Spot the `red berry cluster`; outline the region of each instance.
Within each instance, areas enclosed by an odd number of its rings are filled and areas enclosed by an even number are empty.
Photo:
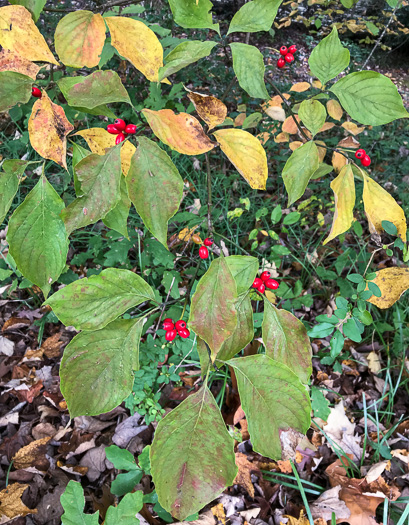
[[[135,124],[129,124],[127,125],[125,121],[121,119],[116,119],[113,124],[109,124],[107,127],[107,131],[111,134],[117,135],[115,143],[118,144],[124,141],[127,135],[136,133],[137,127]]]
[[[270,272],[266,271],[265,271],[261,274],[260,278],[256,277],[254,281],[252,286],[256,289],[261,293],[264,293],[266,288],[270,289],[275,290],[279,287],[279,283],[275,280],[271,278]]]
[[[213,240],[209,238],[206,238],[203,243],[204,245],[200,247],[199,252],[199,257],[202,259],[207,259],[209,256],[209,252],[207,247],[208,247],[212,246],[213,242]]]
[[[186,322],[182,320],[178,320],[175,324],[171,318],[166,318],[163,323],[163,328],[166,332],[165,337],[166,341],[170,342],[174,340],[178,335],[182,338],[188,338],[190,335],[190,331],[186,327]]]
[[[361,161],[362,165],[366,167],[370,166],[371,162],[371,159],[364,149],[358,149],[355,154],[355,157]]]
[[[288,49],[285,45],[280,48],[280,53],[281,57],[279,58],[277,62],[277,66],[278,68],[282,68],[284,67],[286,63],[292,63],[294,60],[294,54],[296,53],[297,49],[295,45],[291,45]]]
[[[41,90],[38,88],[34,86],[32,88],[32,96],[36,97],[37,98],[41,98],[42,96]]]

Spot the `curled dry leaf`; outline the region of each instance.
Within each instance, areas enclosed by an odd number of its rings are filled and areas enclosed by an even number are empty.
[[[0,492],[0,516],[5,516],[8,518],[13,519],[20,516],[37,513],[37,509],[30,509],[22,502],[21,497],[24,492],[30,485],[15,483],[8,486]]]
[[[346,121],[341,125],[345,130],[349,132],[353,135],[355,136],[359,134],[365,130],[365,127],[359,127],[354,123],[350,121]]]
[[[19,73],[30,77],[35,80],[38,73],[41,68],[29,60],[15,52],[4,48],[0,50],[0,71],[10,71]]]
[[[202,94],[195,92],[189,92],[188,97],[194,105],[197,112],[201,119],[208,124],[209,131],[225,121],[227,114],[227,108],[224,103],[215,97]]]
[[[62,107],[52,102],[44,90],[42,96],[34,103],[28,125],[30,140],[32,147],[44,158],[52,160],[67,170],[66,157],[66,136],[75,128],[68,120]]]
[[[22,448],[17,451],[13,458],[13,466],[17,469],[21,469],[30,467],[44,462],[47,445],[51,438],[48,437],[34,441]]]
[[[380,289],[382,294],[380,298],[373,295],[368,301],[381,309],[385,309],[391,307],[409,287],[409,268],[391,267],[393,268],[386,268],[381,270],[376,273],[376,277],[373,281]]]
[[[155,111],[143,108],[142,112],[155,135],[166,145],[182,154],[191,155],[195,155],[207,152],[214,148],[215,144],[206,136],[202,127],[198,120],[194,117],[186,113],[175,114],[172,110],[167,109]]]
[[[234,478],[233,484],[237,484],[246,489],[249,495],[254,498],[255,493],[253,484],[251,480],[251,473],[254,472],[261,474],[259,469],[257,465],[249,461],[247,455],[236,451],[235,457],[235,461],[238,468],[238,472],[235,479]]]

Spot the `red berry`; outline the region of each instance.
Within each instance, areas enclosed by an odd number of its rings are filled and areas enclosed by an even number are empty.
[[[210,247],[210,245],[211,247],[214,241],[210,238],[206,238],[204,241],[204,246]]]
[[[36,97],[37,98],[41,98],[42,94],[40,89],[36,87],[33,86],[32,89],[32,96]]]
[[[261,284],[257,287],[257,289],[260,293],[264,293],[265,291],[265,284],[263,283]]]
[[[165,337],[166,341],[170,342],[174,340],[175,339],[177,335],[177,332],[174,328],[173,330],[167,331],[165,335]]]
[[[282,56],[286,56],[286,55],[288,52],[288,50],[286,46],[282,46],[280,49],[280,53]]]
[[[123,133],[119,133],[116,138],[115,143],[116,145],[124,141],[125,139],[125,135]]]
[[[297,49],[298,48],[294,45],[291,45],[288,50],[288,52],[292,54],[296,53]]]
[[[120,131],[115,125],[111,124],[110,123],[107,127],[107,131],[111,134],[112,134],[116,135],[120,133]]]
[[[174,329],[175,327],[172,321],[164,321],[163,325],[163,329],[166,331],[169,331]]]
[[[175,323],[175,326],[177,330],[184,329],[186,328],[186,322],[182,320],[180,320]]]
[[[190,331],[186,328],[182,328],[178,330],[178,333],[181,338],[188,338],[190,335]]]
[[[286,62],[285,62],[284,58],[279,58],[277,62],[277,66],[278,68],[282,68],[284,67]]]
[[[287,53],[285,56],[285,61],[288,63],[290,63],[294,61],[294,57],[291,53]]]
[[[363,149],[358,149],[355,154],[355,158],[360,159],[361,159],[366,155],[366,151]]]
[[[124,131],[126,128],[126,124],[124,120],[120,119],[116,119],[114,122],[115,127],[121,131]]]
[[[173,323],[173,319],[169,318],[165,318],[163,322],[169,322]]]
[[[362,165],[366,167],[370,166],[371,162],[371,160],[369,156],[367,155],[365,155],[361,160]]]
[[[257,288],[262,284],[262,280],[259,278],[255,278],[255,279],[252,286],[255,288]]]
[[[135,134],[137,129],[137,126],[133,124],[128,124],[125,129],[125,132],[129,134]]]
[[[269,279],[264,282],[266,283],[264,283],[267,288],[275,290],[279,287],[279,283],[275,280],[273,279]]]
[[[271,272],[265,271],[260,275],[262,276],[260,276],[263,281],[265,281],[269,279],[270,279],[271,276],[270,273]]]
[[[199,255],[201,259],[207,259],[209,255],[208,249],[204,246],[201,246],[199,250]]]

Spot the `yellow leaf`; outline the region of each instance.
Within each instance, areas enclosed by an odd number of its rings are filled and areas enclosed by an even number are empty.
[[[115,144],[116,136],[108,133],[104,128],[90,128],[78,132],[74,135],[80,135],[85,139],[92,152],[101,155],[106,155],[106,149],[113,147]],[[126,176],[129,170],[131,159],[136,150],[135,146],[128,140],[123,143],[121,150],[121,157],[122,173]]]
[[[342,118],[343,112],[342,108],[338,101],[334,100],[328,100],[326,104],[328,114],[335,120],[339,120],[338,121]]]
[[[195,117],[186,113],[175,114],[172,110],[167,109],[155,111],[143,108],[142,112],[153,132],[162,142],[180,153],[188,155],[196,155],[207,152],[214,148],[215,144],[206,136],[200,123]]]
[[[355,123],[348,121],[347,121],[342,124],[342,126],[343,128],[348,131],[353,135],[355,136],[365,130],[365,127],[358,127]]]
[[[106,35],[105,23],[103,17],[99,14],[95,14],[90,11],[84,10],[79,10],[70,13],[62,18],[59,22],[56,29],[54,38],[56,51],[61,61],[67,66],[79,68],[84,66],[90,68],[94,67],[98,65],[104,44]]]
[[[330,122],[325,122],[321,129],[320,128],[319,133],[327,131],[331,129],[335,126],[335,124]]]
[[[42,96],[34,103],[28,125],[30,140],[32,147],[44,158],[52,160],[67,170],[66,159],[66,136],[75,128],[67,119],[64,111],[62,107],[52,102],[45,91],[42,91]]]
[[[239,129],[223,129],[213,133],[222,150],[240,173],[253,189],[265,189],[268,172],[266,152],[257,138],[246,131]]]
[[[289,141],[290,137],[290,135],[289,134],[285,132],[281,132],[275,137],[274,141],[277,143],[284,143]]]
[[[294,119],[296,119],[299,124],[300,120],[300,119],[296,114],[294,118],[291,116],[287,117],[282,126],[282,131],[291,134],[295,134],[298,132],[298,128],[296,124]]]
[[[334,168],[336,173],[339,173],[343,167],[347,164],[347,158],[341,154],[337,152],[334,151],[332,158],[332,164]]]
[[[267,142],[271,137],[272,136],[271,133],[265,132],[261,132],[263,133],[260,133],[256,136],[258,140],[259,140],[262,145],[266,144]]]
[[[215,97],[202,94],[195,92],[189,92],[188,97],[194,105],[197,112],[200,117],[208,126],[209,131],[225,121],[227,114],[227,108],[224,103]]]
[[[22,502],[21,497],[24,492],[30,485],[27,484],[12,483],[14,484],[8,486],[0,492],[0,515],[1,517],[5,516],[11,519],[21,516],[23,517],[29,514],[37,513],[37,509],[30,509]]]
[[[11,71],[20,73],[29,76],[35,80],[38,73],[41,68],[32,62],[15,52],[10,50],[4,49],[0,49],[0,71]]]
[[[52,63],[58,65],[47,44],[34,22],[30,13],[25,7],[18,5],[11,5],[0,8],[0,45],[4,48],[15,52],[30,61],[39,61]]]
[[[307,82],[301,82],[294,84],[290,89],[290,91],[298,92],[299,93],[304,92],[311,88],[311,84]]]
[[[324,160],[326,154],[327,148],[326,150],[326,145],[324,141],[317,140],[313,141],[316,143],[319,156],[319,161],[321,164]]]
[[[370,233],[379,233],[383,232],[382,223],[385,220],[391,222],[396,226],[399,237],[406,243],[406,219],[402,209],[391,195],[372,179],[363,172],[364,181],[363,199],[365,212],[368,220]]]
[[[139,71],[149,80],[153,82],[158,82],[158,74],[159,68],[163,66],[163,48],[155,33],[142,22],[126,17],[115,16],[105,18],[105,21],[108,25],[111,35],[111,44],[118,52],[121,55],[131,62],[135,68]],[[170,84],[169,80],[165,79],[161,82]]]
[[[342,169],[337,177],[332,181],[330,185],[335,197],[335,211],[332,226],[329,234],[323,244],[327,244],[328,242],[349,229],[353,222],[353,211],[355,203],[355,188],[353,171],[350,165],[346,165]]]
[[[404,268],[393,267],[389,268],[386,268],[376,272],[376,277],[373,281],[380,289],[382,294],[381,297],[372,296],[368,301],[379,308],[384,309],[391,307],[409,287],[409,268]]]
[[[293,151],[294,151],[303,145],[303,142],[299,141],[294,141],[289,144],[289,148]]]
[[[241,113],[235,118],[234,122],[234,126],[237,127],[243,126],[242,125],[246,117],[246,113]]]
[[[178,236],[179,240],[186,242],[190,241],[191,240],[192,241],[196,244],[202,244],[203,242],[201,239],[199,234],[195,233],[195,230],[199,227],[197,226],[196,226],[192,228],[191,229],[187,228],[182,229],[179,233]]]
[[[281,121],[279,122],[284,122],[285,118],[285,113],[284,109],[280,106],[269,106],[271,107],[266,107],[264,111],[268,116],[274,120]]]
[[[312,86],[318,89],[321,89],[322,88],[322,84],[319,80],[315,80],[312,82]]]

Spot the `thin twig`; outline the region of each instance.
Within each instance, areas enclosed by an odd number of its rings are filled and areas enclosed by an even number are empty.
[[[231,81],[227,87],[222,97],[220,98],[221,102],[225,102],[224,101],[229,93],[231,89],[234,85],[237,79],[235,73]]]

